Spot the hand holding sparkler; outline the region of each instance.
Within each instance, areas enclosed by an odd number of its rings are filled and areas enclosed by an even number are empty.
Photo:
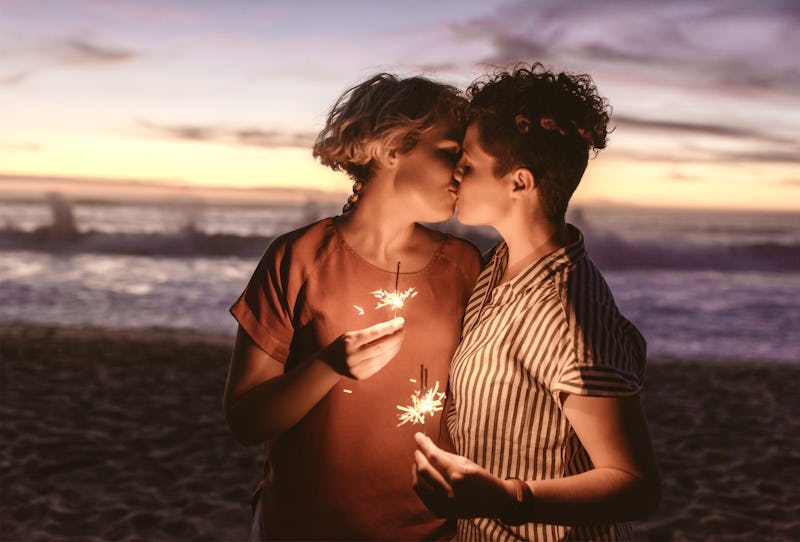
[[[428,437],[421,433],[415,433],[417,448],[414,454],[413,477],[414,490],[427,507],[437,516],[450,518],[501,517],[507,524],[518,525],[527,520],[508,516],[518,499],[516,482],[499,478],[465,457],[442,450]]]
[[[366,379],[380,371],[399,352],[404,336],[404,320],[401,316],[360,330],[346,332],[340,336],[321,352],[319,357],[341,375],[359,380]]]

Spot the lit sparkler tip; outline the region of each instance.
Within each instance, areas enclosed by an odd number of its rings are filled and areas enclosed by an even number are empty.
[[[401,412],[398,416],[400,422],[397,426],[401,426],[407,423],[416,424],[424,424],[426,416],[434,414],[443,410],[443,401],[446,394],[438,391],[439,383],[437,380],[435,386],[423,392],[417,389],[412,396],[412,404],[406,406],[396,405]]]
[[[394,310],[403,308],[405,301],[416,296],[418,292],[412,287],[404,292],[380,290],[376,290],[371,292],[378,300],[376,308],[377,309],[387,306]]]

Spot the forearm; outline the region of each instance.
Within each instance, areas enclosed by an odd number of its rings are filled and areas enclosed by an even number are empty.
[[[264,382],[244,393],[229,404],[226,409],[226,415],[232,431],[239,441],[246,444],[254,444],[274,438],[288,430],[301,420],[330,390],[342,377],[316,355],[297,365],[288,372]]]
[[[637,475],[613,468],[597,468],[580,474],[558,479],[530,481],[526,482],[533,492],[533,500],[525,505],[524,516],[532,522],[567,525],[574,525],[617,522],[636,519],[649,514],[655,510],[660,497],[660,485],[657,474]]]

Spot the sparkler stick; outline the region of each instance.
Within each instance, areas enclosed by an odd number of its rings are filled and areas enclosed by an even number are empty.
[[[400,261],[398,261],[397,264],[396,272],[395,285],[394,292],[398,292],[399,281]],[[397,308],[396,304],[393,308],[393,318],[396,318],[396,312]]]

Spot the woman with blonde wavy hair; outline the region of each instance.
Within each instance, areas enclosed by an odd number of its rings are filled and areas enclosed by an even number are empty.
[[[453,213],[457,193],[452,171],[459,157],[466,103],[454,88],[420,77],[402,78],[381,73],[345,92],[333,107],[312,151],[322,164],[346,173],[355,184],[341,216],[328,218],[278,237],[268,248],[243,293],[230,310],[239,324],[225,391],[224,408],[230,427],[237,439],[246,444],[266,443],[265,474],[254,499],[255,513],[252,534],[254,539],[399,540],[437,539],[452,535],[452,525],[434,517],[419,500],[410,486],[407,462],[415,448],[413,424],[398,426],[398,405],[407,404],[419,383],[412,383],[423,364],[430,384],[446,386],[450,360],[458,343],[465,304],[480,269],[480,255],[471,244],[417,223],[446,221]],[[375,291],[410,292],[414,294],[396,314],[378,304]],[[424,426],[431,439],[439,441],[439,415]]]

